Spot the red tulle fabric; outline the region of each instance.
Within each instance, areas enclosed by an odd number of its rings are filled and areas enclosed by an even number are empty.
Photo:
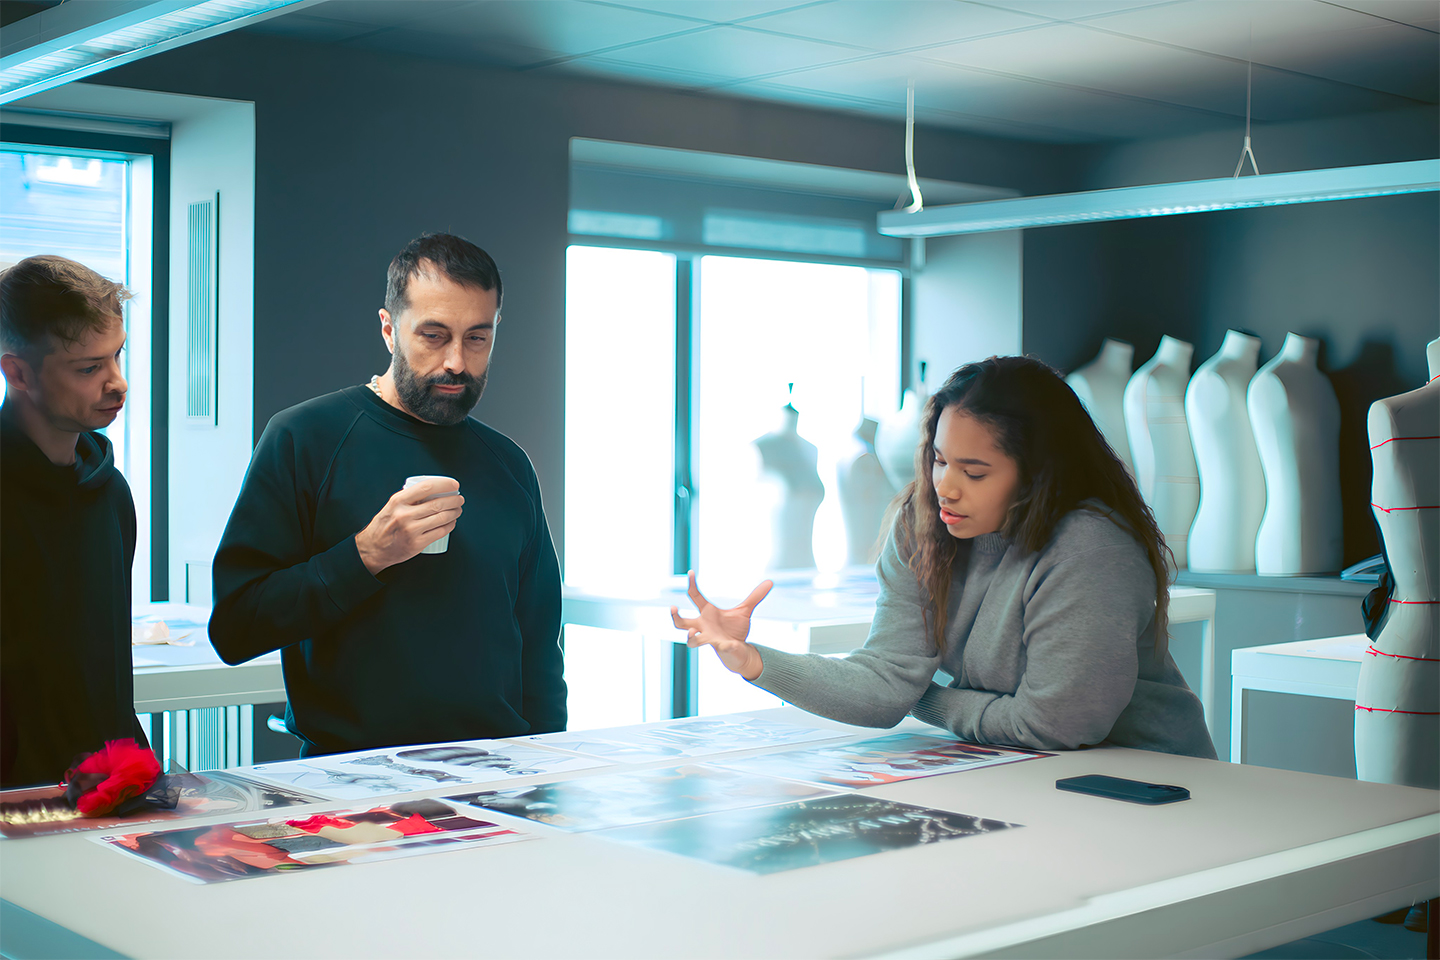
[[[139,747],[133,739],[108,741],[102,749],[88,756],[74,770],[67,772],[67,780],[103,778],[92,788],[86,790],[76,801],[76,807],[83,816],[105,816],[125,801],[144,794],[153,785],[161,772],[160,764],[151,750]]]

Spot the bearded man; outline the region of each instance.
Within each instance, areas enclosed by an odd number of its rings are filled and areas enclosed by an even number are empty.
[[[560,576],[534,469],[522,448],[469,415],[484,391],[502,301],[501,277],[490,255],[463,238],[441,234],[424,236],[407,245],[390,264],[380,332],[393,358],[385,375],[289,408],[272,418],[258,444],[213,564],[215,606],[208,629],[215,649],[231,665],[281,649],[288,696],[287,721],[305,756],[403,744],[506,737],[562,730],[567,718],[560,636]],[[421,552],[446,540],[443,552]]]

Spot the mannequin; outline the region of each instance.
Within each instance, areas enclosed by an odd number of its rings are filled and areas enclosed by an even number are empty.
[[[1134,471],[1124,416],[1123,397],[1126,385],[1132,374],[1134,347],[1127,342],[1108,338],[1103,343],[1100,353],[1091,361],[1072,372],[1065,379],[1072,388],[1112,449],[1133,475]]]
[[[1246,406],[1246,391],[1257,369],[1261,340],[1233,329],[1227,332],[1219,351],[1199,367],[1191,379],[1185,395],[1185,410],[1200,479],[1200,502],[1188,541],[1189,569],[1209,573],[1253,573],[1255,569],[1255,542],[1265,505],[1265,481]]]
[[[783,406],[779,428],[755,440],[753,444],[760,456],[762,479],[775,485],[779,490],[771,516],[771,552],[768,569],[809,569],[815,567],[812,545],[814,518],[826,491],[816,469],[818,457],[817,448],[797,434],[798,412],[792,404]]]
[[[919,365],[919,378],[915,388],[904,391],[900,411],[882,420],[877,428],[875,443],[876,454],[888,480],[899,491],[915,479],[915,455],[920,439],[920,421],[928,395],[924,385],[927,364],[922,361]]]
[[[1266,506],[1256,540],[1256,572],[1263,576],[1301,576],[1331,573],[1341,568],[1343,535],[1338,460],[1339,404],[1329,378],[1317,368],[1319,341],[1289,333],[1279,353],[1256,372],[1247,394],[1247,406],[1266,483]]]
[[[846,563],[850,565],[870,564],[876,561],[884,514],[896,491],[886,475],[874,450],[877,422],[863,417],[855,432],[856,448],[837,464],[837,489],[845,529],[847,549]]]
[[[1153,357],[1134,372],[1123,394],[1124,416],[1139,490],[1153,510],[1158,525],[1174,556],[1176,567],[1184,569],[1188,555],[1187,540],[1199,502],[1199,480],[1189,432],[1185,419],[1183,400],[1193,352],[1193,345],[1165,335]]]
[[[1375,402],[1369,410],[1368,427],[1373,466],[1372,505],[1395,586],[1378,632],[1362,661],[1356,699],[1355,738],[1357,774],[1360,779],[1436,789],[1440,784],[1440,342],[1440,338],[1427,345],[1430,381],[1417,390]]]

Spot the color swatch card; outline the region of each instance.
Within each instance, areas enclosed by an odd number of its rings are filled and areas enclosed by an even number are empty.
[[[937,735],[903,733],[869,739],[735,759],[715,761],[716,765],[748,773],[781,777],[832,786],[857,788],[1050,756],[1045,753],[1019,748],[972,744]]]
[[[604,760],[582,757],[514,741],[483,740],[364,751],[257,765],[236,771],[248,777],[299,789],[330,799],[355,800],[414,792],[442,786],[462,786],[531,776],[567,773],[606,765]]]
[[[358,810],[335,811],[298,818],[242,821],[210,826],[95,837],[96,841],[196,883],[212,883],[350,864],[365,863],[488,846],[529,839],[533,836],[461,813],[455,806],[435,799],[419,799]]]
[[[801,726],[772,720],[731,716],[680,719],[667,723],[537,735],[522,740],[620,763],[637,763],[702,756],[749,749],[839,739],[853,734],[832,729]]]
[[[768,874],[834,862],[877,853],[964,838],[1017,827],[1021,825],[887,801],[858,794],[843,794],[780,805],[729,810],[686,819],[615,828],[595,834],[599,837],[761,874]]]
[[[697,765],[639,770],[446,797],[451,801],[524,818],[574,832],[593,831],[617,826],[686,817],[740,807],[778,804],[834,792],[805,784]]]

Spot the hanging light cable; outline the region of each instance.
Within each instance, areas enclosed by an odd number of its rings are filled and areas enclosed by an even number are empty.
[[[1252,147],[1251,134],[1253,63],[1253,21],[1251,27],[1250,46],[1247,50],[1247,91],[1246,124],[1245,133],[1241,153],[1232,179],[1238,179],[1241,175],[1245,159],[1249,157],[1254,175],[1259,175],[1258,169]]]
[[[923,210],[923,201],[915,170],[913,143],[914,139],[914,98],[915,86],[913,79],[908,82],[907,94],[905,152],[908,185],[912,198],[912,203],[904,209],[905,213],[915,213]]]

